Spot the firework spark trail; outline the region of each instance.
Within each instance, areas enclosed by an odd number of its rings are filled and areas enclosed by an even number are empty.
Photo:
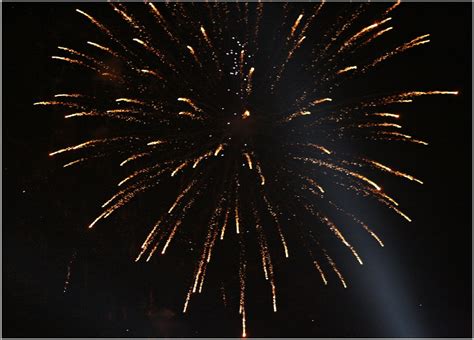
[[[211,52],[212,58],[212,59],[215,63],[220,76],[222,76],[222,67],[219,61],[218,55],[217,55],[214,47],[204,27],[204,26],[201,25],[200,28],[201,33],[209,48]]]
[[[320,50],[313,49],[313,52],[316,57],[312,64],[314,66],[321,62],[327,55],[334,43],[338,41],[340,36],[345,32],[362,13],[362,7],[358,7],[360,8],[352,14],[349,19],[344,21],[344,23],[341,28],[337,29],[335,34],[331,38],[329,42],[325,46],[325,47]],[[331,63],[336,55],[338,55],[338,52],[328,59],[328,62]],[[341,23],[339,20],[337,23]]]
[[[87,41],[87,45],[88,44],[99,49],[108,53],[118,59],[122,59],[123,61],[123,57],[121,56],[116,52],[110,48],[91,41]]]
[[[119,137],[115,138],[108,138],[91,140],[80,144],[68,147],[49,153],[49,156],[52,156],[66,152],[73,151],[96,146],[102,144],[112,143],[113,142],[127,140],[132,140],[135,138],[127,137]]]
[[[224,238],[224,236],[226,228],[228,221],[229,213],[229,209],[226,209],[225,217],[224,220],[224,224],[223,222],[220,238],[220,240],[223,240]]]
[[[236,229],[236,233],[239,234],[240,232],[240,225],[239,208],[239,203],[237,195],[237,190],[236,193],[235,204],[234,211],[235,225]]]
[[[377,168],[389,173],[393,174],[393,175],[406,178],[412,181],[414,181],[420,184],[423,184],[423,182],[416,178],[412,176],[399,171],[395,170],[380,163],[372,160],[366,159],[364,159],[364,160]]]
[[[91,158],[89,157],[84,157],[86,158],[81,158],[77,160],[72,161],[63,165],[63,168],[69,167],[76,164],[83,162]]]
[[[303,176],[300,176],[305,180],[311,185],[319,190],[321,194],[324,194],[325,192],[324,190],[314,179]]]
[[[255,226],[258,236],[260,251],[262,259],[262,265],[264,273],[266,280],[269,280],[271,289],[272,297],[273,311],[275,312],[277,311],[276,296],[276,288],[274,276],[274,272],[270,253],[268,247],[268,245],[264,231],[258,216],[257,210],[253,207],[253,213],[255,221]]]
[[[321,104],[322,103],[328,102],[332,102],[332,99],[330,98],[320,98],[322,99],[317,99],[312,101],[310,105],[312,106]]]
[[[338,51],[337,53],[340,53],[349,48],[361,37],[387,22],[391,20],[391,18],[387,18],[381,21],[377,22],[376,22],[364,28],[350,38],[344,43],[342,45]]]
[[[68,52],[69,53],[75,56],[85,59],[89,62],[93,64],[94,70],[98,71],[98,73],[100,69],[108,69],[108,67],[102,62],[90,56],[70,48],[65,47],[61,46],[56,47],[62,51]]]
[[[299,35],[298,39],[302,39],[300,38],[303,37],[306,31],[310,26],[318,15],[323,7],[323,6],[325,2],[326,1],[322,0],[319,6],[315,8],[314,12],[313,13],[306,22],[306,23],[303,27]]]
[[[144,153],[134,154],[129,157],[120,163],[120,165],[121,167],[128,163],[129,162],[142,158],[142,157],[150,155],[149,151]]]
[[[391,31],[393,28],[394,27],[389,27],[387,28],[382,30],[374,34],[365,41],[357,46],[353,49],[357,49],[365,46],[369,44],[387,32]]]
[[[344,288],[347,288],[347,285],[344,277],[339,270],[336,265],[333,259],[329,256],[324,248],[323,247],[323,252],[327,260],[331,266],[334,272],[335,272]]]
[[[147,4],[150,8],[150,10],[153,15],[159,24],[166,33],[171,40],[180,45],[180,41],[173,35],[168,27],[166,22],[165,20],[155,5],[151,2],[147,2]]]
[[[179,219],[173,228],[163,248],[161,254],[164,255],[171,241],[175,235],[177,230],[181,223],[181,222]]]
[[[253,164],[251,156],[250,157],[249,153],[245,152],[244,155],[246,159],[247,163],[248,166],[251,171],[253,168]]]
[[[332,154],[332,152],[323,146],[314,144],[313,143],[309,143],[304,145],[307,146],[318,149],[319,150],[328,155]]]
[[[289,253],[286,241],[284,236],[282,230],[277,214],[273,208],[269,200],[265,194],[262,195],[262,196],[265,202],[268,211],[272,217],[274,221],[277,228],[279,234],[280,240],[282,244],[285,256],[287,258],[289,257]]]
[[[403,128],[402,127],[401,125],[392,123],[368,123],[364,124],[360,124],[356,126],[359,128],[363,128],[380,127],[393,127],[399,129]]]
[[[135,262],[138,262],[146,251],[150,245],[154,240],[155,236],[157,235],[157,231],[161,224],[164,218],[160,218],[155,224],[145,240],[141,246],[141,250],[137,257],[135,258]],[[155,247],[152,251],[147,261],[148,262],[150,258],[156,249],[158,245],[157,241]]]
[[[293,36],[303,17],[303,13],[301,13],[297,18],[294,23],[292,27],[291,28],[290,34],[287,40],[290,40]]]
[[[82,10],[76,9],[76,13],[77,12],[84,16],[101,31],[107,35],[113,42],[119,45],[122,49],[124,51],[130,55],[131,55],[135,57],[137,56],[127,48],[120,40],[115,37],[109,29],[98,21],[93,17]],[[133,64],[130,59],[127,59],[127,62],[131,67]]]
[[[364,176],[358,173],[349,170],[334,164],[322,161],[317,159],[311,158],[293,157],[293,159],[300,160],[307,162],[311,162],[311,163],[325,167],[335,171],[337,171],[345,174],[359,179],[365,182],[373,187],[377,190],[381,191],[381,187],[371,180]]]
[[[260,183],[262,186],[265,185],[265,178],[263,174],[263,171],[262,171],[260,163],[257,160],[256,165],[256,169],[260,178]]]
[[[68,264],[67,268],[67,272],[65,280],[63,289],[63,293],[66,293],[69,288],[71,280],[72,266],[75,261],[77,253],[77,251],[74,251]]]
[[[282,121],[286,123],[289,122],[298,117],[304,116],[311,115],[311,112],[309,111],[298,111],[285,118],[285,119]]]
[[[337,205],[333,202],[329,200],[328,199],[328,203],[332,206],[338,211],[352,218],[356,223],[360,225],[378,242],[381,247],[384,247],[384,244],[380,238],[367,224],[363,222],[352,214],[346,211]]]
[[[186,47],[196,63],[198,64],[201,69],[202,67],[202,65],[193,47],[189,45],[186,46]]]
[[[296,50],[301,46],[303,42],[306,38],[306,36],[301,36],[289,51],[287,56],[285,60],[280,67],[276,74],[275,80],[274,82],[270,87],[272,91],[276,88],[274,87],[279,83],[288,63],[292,58]]]
[[[84,62],[79,60],[66,57],[57,56],[53,56],[50,58],[54,59],[67,62],[69,63],[78,65],[86,68],[98,73],[100,73],[100,70],[97,68]]]
[[[179,194],[174,202],[168,211],[168,214],[172,212],[173,210],[179,203],[182,199],[191,189],[196,183],[198,181],[194,180]]]
[[[148,42],[141,39],[135,38],[131,39],[140,45],[146,50],[157,57],[158,57],[162,64],[167,65],[170,69],[176,73],[177,73],[177,71],[174,65],[167,61],[165,57],[160,51],[155,48]]]
[[[383,16],[384,14],[384,16],[388,14],[396,8],[401,4],[401,1],[399,0],[397,0],[395,4],[394,4],[384,12]]]
[[[378,134],[374,137],[371,138],[374,140],[381,140],[400,141],[404,141],[418,144],[427,145],[429,144],[427,142],[416,139],[409,135],[403,134],[397,132],[387,131],[381,131],[376,133]]]
[[[241,251],[240,255],[239,276],[240,287],[239,310],[239,314],[241,314],[242,324],[242,332],[241,337],[247,337],[246,326],[246,313],[245,302],[246,280],[246,269],[245,250],[241,240],[240,243]]]
[[[196,111],[199,112],[203,112],[202,109],[197,106],[191,99],[182,97],[180,97],[176,99],[178,100],[176,101],[184,102],[186,103]]]
[[[257,10],[255,27],[254,34],[254,42],[255,50],[258,51],[258,46],[259,46],[257,42],[260,28],[260,24],[262,17],[264,4],[261,2],[260,1],[257,5]]]
[[[336,237],[350,250],[353,255],[362,266],[363,263],[359,255],[353,246],[349,243],[341,232],[333,222],[327,217],[322,215],[314,210],[311,206],[307,205],[305,207],[308,212],[315,216],[319,218],[319,220],[326,224]]]
[[[337,72],[338,75],[345,73],[346,73],[353,70],[357,70],[357,66],[350,66],[346,67],[338,71]]]
[[[252,90],[252,80],[253,74],[255,70],[254,66],[253,68],[252,66],[249,70],[247,77],[247,81],[246,92],[248,97],[251,94]]]
[[[55,101],[39,101],[41,102],[36,102],[32,105],[39,106],[37,105],[48,106],[62,106],[70,108],[83,108],[82,106],[76,103],[67,102]],[[68,96],[66,95],[60,95],[63,96]]]
[[[369,116],[374,116],[387,117],[398,118],[396,119],[400,118],[400,115],[399,114],[387,113],[374,113],[372,114],[366,114]]]
[[[61,94],[57,94],[53,96],[56,98],[62,97],[71,98],[80,98],[84,97],[84,95],[77,93],[71,93],[67,94],[63,93]]]
[[[396,55],[414,47],[424,44],[428,43],[430,40],[425,38],[429,37],[429,34],[425,34],[414,39],[400,46],[376,59],[370,64],[364,67],[363,72],[367,71],[368,69],[373,67],[385,60]]]
[[[102,112],[97,111],[79,112],[71,114],[65,116],[66,119],[70,118],[81,117],[103,117],[107,118],[116,119],[125,122],[137,124],[138,123],[145,125],[145,121],[126,115],[117,114],[117,112],[112,111],[108,110],[110,111]]]
[[[221,213],[222,209],[222,204],[224,200],[224,197],[221,197],[220,202],[214,212],[210,222],[210,226],[208,230],[201,254],[194,277],[194,281],[190,288],[187,295],[183,312],[184,314],[186,311],[192,294],[197,292],[201,293],[206,273],[207,265],[210,260],[211,254],[218,231],[217,222],[216,220]]]

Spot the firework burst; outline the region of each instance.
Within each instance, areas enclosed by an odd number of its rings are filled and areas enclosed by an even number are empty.
[[[349,285],[319,236],[326,232],[342,244],[361,266],[365,261],[331,215],[340,214],[348,216],[383,248],[384,242],[366,223],[334,202],[330,191],[343,189],[357,196],[373,199],[407,221],[412,221],[395,200],[367,173],[375,170],[422,184],[420,179],[370,157],[361,149],[351,153],[345,152],[344,143],[358,140],[373,143],[389,141],[425,145],[429,144],[403,132],[399,119],[404,106],[422,96],[439,95],[457,95],[456,91],[433,90],[401,92],[347,99],[341,91],[345,82],[365,75],[397,55],[429,42],[429,33],[413,37],[384,52],[371,48],[372,44],[387,37],[395,24],[390,15],[400,4],[379,5],[377,16],[366,15],[369,4],[350,5],[343,14],[332,16],[329,3],[304,6],[286,4],[271,7],[261,3],[148,3],[128,5],[113,2],[107,5],[122,25],[116,31],[92,13],[77,9],[85,24],[95,26],[98,41],[87,41],[78,49],[59,46],[53,59],[79,69],[96,84],[95,90],[55,94],[52,99],[35,102],[39,106],[56,106],[64,109],[66,119],[91,119],[108,127],[109,136],[89,140],[51,152],[50,156],[67,157],[63,167],[78,166],[84,162],[120,156],[115,169],[126,169],[127,173],[118,183],[118,191],[101,205],[102,211],[90,221],[88,228],[97,228],[112,215],[145,192],[172,182],[176,187],[176,195],[159,196],[168,206],[162,211],[156,211],[156,223],[150,227],[137,251],[135,261],[147,261],[173,247],[174,240],[186,234],[195,208],[204,200],[216,203],[203,205],[209,219],[200,223],[203,237],[195,242],[202,245],[184,300],[183,313],[188,312],[192,296],[203,291],[207,271],[214,257],[217,243],[233,242],[239,247],[237,275],[239,290],[238,312],[241,318],[243,337],[247,336],[249,311],[246,301],[250,239],[255,244],[263,276],[267,280],[273,311],[277,313],[277,282],[275,278],[275,257],[288,258],[292,252],[291,234],[299,232],[324,285],[330,280],[329,269],[345,288]],[[285,214],[304,216],[315,222],[293,228],[282,221]],[[319,21],[325,21],[324,34],[317,37],[312,33]],[[71,277],[68,271],[65,291]],[[278,238],[278,246],[269,240]]]

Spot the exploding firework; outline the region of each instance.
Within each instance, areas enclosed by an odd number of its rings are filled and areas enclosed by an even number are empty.
[[[334,200],[330,191],[342,190],[379,203],[410,223],[410,218],[368,173],[378,171],[422,184],[420,179],[367,156],[362,148],[348,152],[344,145],[358,141],[373,143],[397,142],[424,145],[429,144],[403,132],[399,119],[404,106],[423,96],[438,95],[456,95],[457,91],[413,90],[347,99],[342,90],[345,82],[362,77],[397,55],[429,42],[429,33],[411,37],[385,52],[370,47],[390,34],[393,22],[390,14],[400,4],[379,5],[377,16],[367,14],[370,4],[346,5],[344,14],[332,15],[330,4],[268,6],[262,3],[148,3],[127,5],[113,3],[107,5],[121,23],[114,29],[93,14],[77,8],[85,23],[97,28],[97,41],[85,41],[80,49],[59,46],[54,60],[67,63],[79,70],[95,84],[88,89],[56,94],[49,100],[39,101],[34,105],[62,107],[66,119],[85,118],[107,127],[108,136],[89,140],[51,152],[50,156],[72,156],[65,160],[64,167],[76,166],[94,160],[120,157],[115,169],[128,172],[117,184],[119,190],[101,205],[102,211],[90,221],[89,229],[100,227],[109,217],[146,192],[159,189],[164,185],[175,186],[176,193],[158,196],[167,207],[157,212],[156,222],[148,230],[134,260],[147,262],[168,251],[176,239],[187,235],[196,209],[209,218],[198,227],[202,230],[200,239],[193,233],[200,250],[184,301],[183,314],[189,310],[191,298],[202,291],[218,243],[234,243],[238,248],[236,273],[243,338],[247,335],[248,311],[246,293],[250,257],[256,254],[271,297],[273,311],[277,312],[277,283],[275,277],[275,258],[288,258],[296,245],[291,234],[299,233],[322,282],[327,285],[331,273],[347,288],[347,281],[321,239],[323,233],[339,241],[361,266],[364,260],[332,216],[339,214],[348,216],[383,248],[384,242],[369,226]],[[322,36],[312,34],[321,20],[324,30]],[[287,225],[285,215],[302,216]],[[69,286],[70,265],[64,290]]]

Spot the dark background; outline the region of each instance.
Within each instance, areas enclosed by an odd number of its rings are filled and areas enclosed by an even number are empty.
[[[178,254],[170,253],[169,259],[147,265],[133,262],[135,239],[132,228],[139,215],[133,210],[105,230],[87,234],[81,232],[97,212],[97,203],[107,196],[111,189],[108,170],[95,168],[65,170],[46,155],[64,144],[72,130],[60,114],[35,109],[31,103],[48,97],[58,89],[62,79],[68,75],[68,67],[50,61],[57,45],[74,46],[71,42],[88,40],[83,19],[74,13],[75,6],[64,4],[21,4],[5,3],[3,7],[3,292],[3,337],[106,336],[240,336],[240,321],[235,306],[224,308],[221,297],[210,289],[194,300],[189,313],[182,316],[181,309],[187,286]],[[431,33],[431,44],[393,59],[388,66],[366,79],[368,89],[373,81],[399,88],[460,90],[460,96],[422,98],[404,115],[403,122],[417,136],[430,142],[430,147],[403,148],[388,158],[401,169],[416,175],[424,181],[424,186],[396,180],[386,188],[399,200],[414,222],[408,223],[373,208],[371,220],[378,224],[387,247],[380,249],[369,243],[358,243],[366,265],[359,267],[350,261],[341,265],[351,288],[343,290],[334,279],[324,288],[311,266],[293,258],[282,264],[277,283],[279,287],[279,312],[273,314],[269,305],[261,304],[248,311],[250,336],[310,337],[471,337],[471,331],[471,63],[471,3],[418,3],[404,4],[393,14],[396,29],[413,34]],[[66,293],[62,291],[71,258],[71,282]],[[132,245],[114,242],[117,234],[133,239]],[[108,249],[101,248],[104,238],[110,241]]]

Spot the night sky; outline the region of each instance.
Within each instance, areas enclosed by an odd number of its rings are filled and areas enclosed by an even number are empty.
[[[97,208],[109,195],[120,174],[111,173],[112,166],[102,167],[100,162],[82,167],[63,169],[62,163],[47,156],[49,152],[85,139],[91,126],[65,121],[59,110],[39,109],[32,104],[61,92],[70,67],[50,60],[58,45],[77,46],[97,34],[74,10],[78,6],[96,14],[112,11],[104,4],[23,4],[3,3],[3,337],[236,337],[240,336],[240,321],[235,303],[238,298],[229,290],[227,298],[231,308],[224,308],[217,273],[211,273],[205,291],[193,300],[189,314],[181,314],[189,279],[189,256],[182,257],[178,248],[148,264],[132,262],[143,234],[136,232],[154,220],[146,215],[151,206],[139,199],[116,218],[91,232],[84,230],[98,212]],[[279,312],[273,313],[261,283],[249,281],[256,287],[247,298],[255,305],[248,309],[248,332],[250,337],[468,337],[472,336],[471,227],[471,3],[406,3],[393,13],[399,41],[426,33],[432,34],[430,44],[400,55],[360,82],[354,93],[374,87],[379,90],[432,89],[460,90],[460,95],[420,98],[404,113],[402,122],[418,137],[431,143],[428,147],[399,145],[390,149],[390,163],[422,179],[424,186],[393,177],[383,183],[414,221],[409,223],[379,206],[358,200],[352,204],[362,217],[368,215],[387,245],[381,249],[366,235],[354,235],[365,264],[360,266],[349,256],[342,257],[339,262],[350,287],[344,290],[333,276],[329,286],[323,285],[309,258],[297,255],[286,261],[275,260],[278,268]],[[63,294],[64,282],[72,259],[70,282],[67,292]]]

